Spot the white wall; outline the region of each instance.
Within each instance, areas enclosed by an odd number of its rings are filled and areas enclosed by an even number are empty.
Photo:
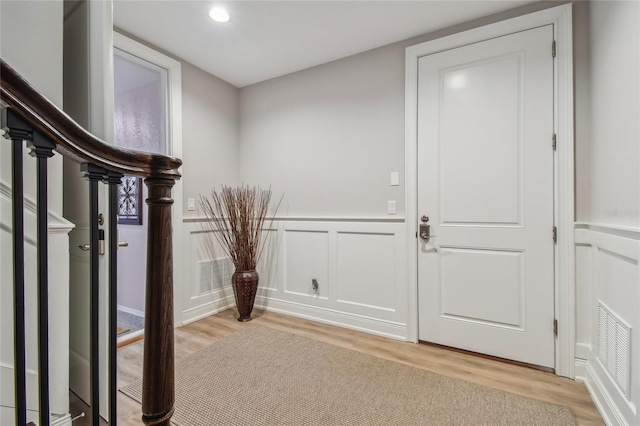
[[[637,410],[640,405],[640,360],[637,343],[640,339],[640,318],[637,313],[640,302],[640,128],[637,120],[640,115],[640,2],[597,1],[590,2],[582,15],[586,25],[586,37],[581,40],[581,49],[586,54],[574,65],[583,69],[584,79],[576,83],[576,102],[576,129],[577,143],[583,142],[588,152],[577,159],[577,168],[582,167],[589,173],[576,183],[589,207],[578,218],[575,232],[576,250],[576,306],[577,310],[576,361],[576,375],[584,380],[607,424],[640,424],[640,417]],[[605,306],[611,316],[623,326],[601,327],[601,306]],[[622,338],[625,326],[630,326],[630,348],[625,347],[629,342]],[[578,120],[578,106],[582,111],[585,121]],[[579,94],[586,103],[579,104]]]
[[[62,1],[0,1],[0,56],[56,105],[62,107],[62,26],[63,6]],[[64,415],[68,410],[68,350],[68,290],[68,269],[64,265],[68,264],[68,238],[66,234],[72,225],[60,218],[62,211],[62,157],[57,155],[48,161],[49,171],[49,212],[54,214],[49,216],[50,272],[49,285],[52,293],[50,311],[50,358],[52,365],[50,380],[52,393],[51,410],[53,414]],[[2,296],[0,339],[1,344],[0,359],[0,424],[13,424],[13,328],[11,245],[11,172],[10,143],[2,139],[0,145],[1,181],[2,197],[0,245],[2,254],[2,274],[0,278],[0,292]],[[29,419],[37,419],[37,355],[36,338],[37,334],[35,292],[35,269],[26,269],[27,328],[27,374]],[[36,264],[35,224],[36,162],[25,152],[25,194],[26,198],[25,231],[27,238],[25,248],[25,264],[30,265]]]
[[[597,1],[590,3],[590,59],[589,63],[591,96],[590,124],[591,146],[590,166],[591,198],[591,222],[640,227],[640,127],[638,123],[640,115],[640,58],[640,3],[620,1]]]

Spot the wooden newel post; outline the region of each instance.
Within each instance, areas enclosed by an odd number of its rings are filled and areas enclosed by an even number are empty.
[[[147,280],[146,289],[143,380],[142,404],[143,422],[149,426],[154,425],[169,426],[174,409],[174,341],[173,318],[173,272],[171,207],[173,203],[171,192],[174,183],[174,179],[149,177],[144,180],[149,190],[146,202],[148,206]]]

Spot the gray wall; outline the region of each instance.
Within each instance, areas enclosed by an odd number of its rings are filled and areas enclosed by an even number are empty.
[[[590,3],[589,18],[589,35],[590,57],[588,61],[590,94],[589,122],[576,124],[589,137],[590,167],[589,186],[590,222],[629,226],[640,226],[640,74],[640,2],[627,2],[599,1]]]
[[[4,1],[0,2],[0,57],[25,77],[40,91],[58,106],[62,107],[62,43],[62,24],[63,8],[62,1]],[[13,344],[14,326],[13,319],[11,247],[11,214],[1,216],[0,249],[2,256],[0,270],[0,385],[0,424],[14,424],[13,373]],[[37,324],[33,313],[36,308],[35,246],[27,241],[25,248],[25,264],[31,266],[26,269],[26,305],[29,313],[26,319],[26,326],[28,383],[35,383],[37,375]],[[56,156],[49,160],[49,211],[62,215],[62,156]],[[57,264],[50,265],[50,287],[53,291],[66,288],[64,264],[68,259],[63,250],[58,250],[59,257],[54,253],[50,259]],[[11,143],[0,139],[0,178],[4,184],[11,185]],[[28,155],[25,149],[25,195],[35,202],[36,186],[36,161]],[[50,358],[53,366],[66,356],[65,343],[68,333],[60,329],[51,331],[52,342],[61,342],[62,347],[52,348]],[[55,308],[50,310],[50,324],[57,325],[57,320],[68,314],[63,290],[53,297]],[[69,387],[64,377],[66,369],[64,365],[53,371],[50,378],[52,392],[61,387],[65,389]],[[37,388],[28,386],[27,392],[29,403],[28,421],[37,419]],[[58,394],[52,394],[51,407],[52,414],[62,414],[68,405],[68,400]],[[27,209],[25,216],[27,225],[26,234],[35,238],[35,233],[28,225],[33,216]],[[49,243],[54,247],[60,247],[60,236],[50,236]]]
[[[207,195],[214,186],[219,188],[221,184],[234,185],[238,182],[238,151],[237,147],[238,133],[238,89],[185,61],[182,61],[183,160],[186,165],[183,169],[183,202],[184,217],[196,216],[198,212],[187,212],[187,198],[195,198],[197,203],[200,194]]]
[[[181,62],[182,84],[182,105],[183,149],[182,160],[186,166],[182,168],[183,180],[183,218],[198,216],[198,211],[192,212],[187,211],[187,199],[194,198],[198,207],[199,194],[205,195],[209,193],[213,187],[218,187],[222,184],[233,185],[237,184],[239,179],[238,166],[238,89],[233,86],[172,54],[126,32],[116,28],[116,31],[174,59]]]
[[[240,90],[240,175],[243,181],[252,184],[271,185],[275,193],[286,193],[282,212],[291,216],[386,217],[387,200],[397,200],[398,216],[402,217],[404,199],[402,186],[392,188],[389,184],[389,172],[404,172],[404,48],[399,43],[244,88]]]
[[[20,73],[32,84],[55,104],[62,108],[62,54],[63,34],[62,30],[63,10],[62,1],[0,1],[0,55],[6,62]],[[54,156],[49,162],[49,211],[62,215],[62,156]],[[35,201],[36,183],[35,160],[25,153],[25,195]],[[0,148],[1,166],[0,179],[6,183],[11,183],[10,143],[1,143]]]
[[[271,184],[276,192],[285,191],[285,213],[294,216],[387,217],[387,200],[398,201],[397,218],[404,215],[404,183],[399,187],[389,186],[389,173],[395,171],[404,174],[404,133],[405,47],[563,3],[546,2],[531,5],[376,49],[326,64],[240,89],[240,178],[249,183]],[[579,182],[589,181],[588,163],[583,164],[583,159],[588,157],[587,148],[579,139],[576,144],[577,157],[581,163],[577,170]],[[578,217],[588,218],[588,187],[578,186]],[[581,20],[574,19],[574,31],[578,39],[585,39],[586,27]],[[581,110],[575,126],[584,127],[589,121],[587,112]],[[576,16],[583,16],[586,3],[574,3]],[[576,67],[576,81],[584,82],[583,69]],[[582,100],[584,96],[581,92],[577,97]]]

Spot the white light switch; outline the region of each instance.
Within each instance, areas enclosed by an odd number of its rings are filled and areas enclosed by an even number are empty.
[[[195,199],[193,198],[188,198],[188,203],[187,210],[190,211],[195,211]]]
[[[388,214],[396,214],[396,202],[395,200],[392,200],[388,201]]]
[[[390,177],[390,185],[393,186],[399,186],[399,173],[397,172],[391,172]]]

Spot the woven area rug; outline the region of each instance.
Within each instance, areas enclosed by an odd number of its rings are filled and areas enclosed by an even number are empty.
[[[250,326],[176,362],[176,402],[173,423],[180,426],[213,426],[338,425],[342,426],[403,425],[509,425],[575,425],[574,417],[570,409],[442,376],[412,367],[260,326]],[[141,379],[124,387],[120,391],[140,402],[141,398]]]

